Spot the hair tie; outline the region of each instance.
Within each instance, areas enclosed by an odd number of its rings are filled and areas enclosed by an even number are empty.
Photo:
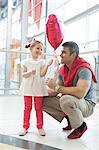
[[[25,48],[29,48],[30,46],[30,44],[29,44],[25,46]]]

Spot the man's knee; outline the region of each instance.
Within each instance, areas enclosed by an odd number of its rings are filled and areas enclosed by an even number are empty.
[[[69,95],[65,95],[61,97],[60,100],[60,105],[63,111],[64,110],[70,108],[74,108],[75,104],[75,102],[73,98],[73,96]]]

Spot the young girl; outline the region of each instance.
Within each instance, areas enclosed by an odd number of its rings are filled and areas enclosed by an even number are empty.
[[[25,104],[24,112],[23,129],[20,133],[19,135],[22,136],[26,135],[28,133],[28,129],[30,125],[29,120],[30,122],[30,115],[32,108],[32,98],[34,98],[34,105],[36,113],[37,123],[38,132],[41,136],[45,136],[45,132],[43,128],[43,119],[42,102],[43,96],[47,96],[48,94],[47,88],[44,79],[44,77],[47,71],[49,66],[51,65],[53,61],[51,59],[46,65],[43,59],[41,59],[41,58],[43,51],[43,45],[40,41],[34,40],[34,41],[30,43],[30,44],[25,47],[28,48],[29,48],[31,53],[32,58],[27,60],[24,60],[22,64],[23,68],[23,85],[22,89],[24,97],[24,106]]]

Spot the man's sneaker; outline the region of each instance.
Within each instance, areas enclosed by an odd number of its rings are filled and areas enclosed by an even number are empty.
[[[23,129],[19,134],[19,136],[24,136],[29,132],[27,130],[23,128]]]
[[[71,139],[76,139],[81,137],[87,129],[87,126],[85,122],[83,122],[81,126],[77,128],[72,132],[70,133],[72,134],[68,135],[68,138]]]
[[[46,134],[43,128],[39,129],[38,130],[39,135],[43,136],[47,135]]]
[[[72,128],[70,124],[69,123],[66,127],[62,128],[64,132],[65,131],[72,130]]]

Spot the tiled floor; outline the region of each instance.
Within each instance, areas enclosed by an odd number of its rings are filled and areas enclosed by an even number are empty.
[[[20,137],[18,136],[18,132],[22,129],[22,125],[23,107],[23,101],[22,97],[18,96],[0,96],[0,135],[1,133],[0,138],[1,140],[3,134],[3,138],[7,138],[7,137],[11,139],[9,144],[15,145],[16,147],[15,142],[16,140],[21,141],[23,141],[23,138],[29,145],[29,143],[36,144],[36,146],[40,144],[42,146],[38,146],[40,150],[44,150],[44,146],[46,150],[54,149],[55,148],[65,150],[99,150],[99,104],[95,107],[95,111],[93,115],[90,117],[86,119],[87,125],[88,125],[88,129],[86,133],[82,136],[82,138],[75,140],[69,140],[66,138],[69,133],[70,132],[64,132],[62,131],[62,127],[66,125],[66,121],[65,118],[61,124],[59,123],[55,120],[45,113],[44,114],[44,128],[46,131],[46,136],[44,137],[39,136],[37,132],[37,130],[35,126],[35,111],[33,110],[31,114],[31,125],[29,131],[29,132],[26,136],[22,137]],[[33,150],[36,150],[36,148],[33,148]],[[8,135],[9,136],[4,136],[4,135]],[[2,150],[1,148],[0,146],[0,150]],[[4,149],[7,150],[9,149]]]

